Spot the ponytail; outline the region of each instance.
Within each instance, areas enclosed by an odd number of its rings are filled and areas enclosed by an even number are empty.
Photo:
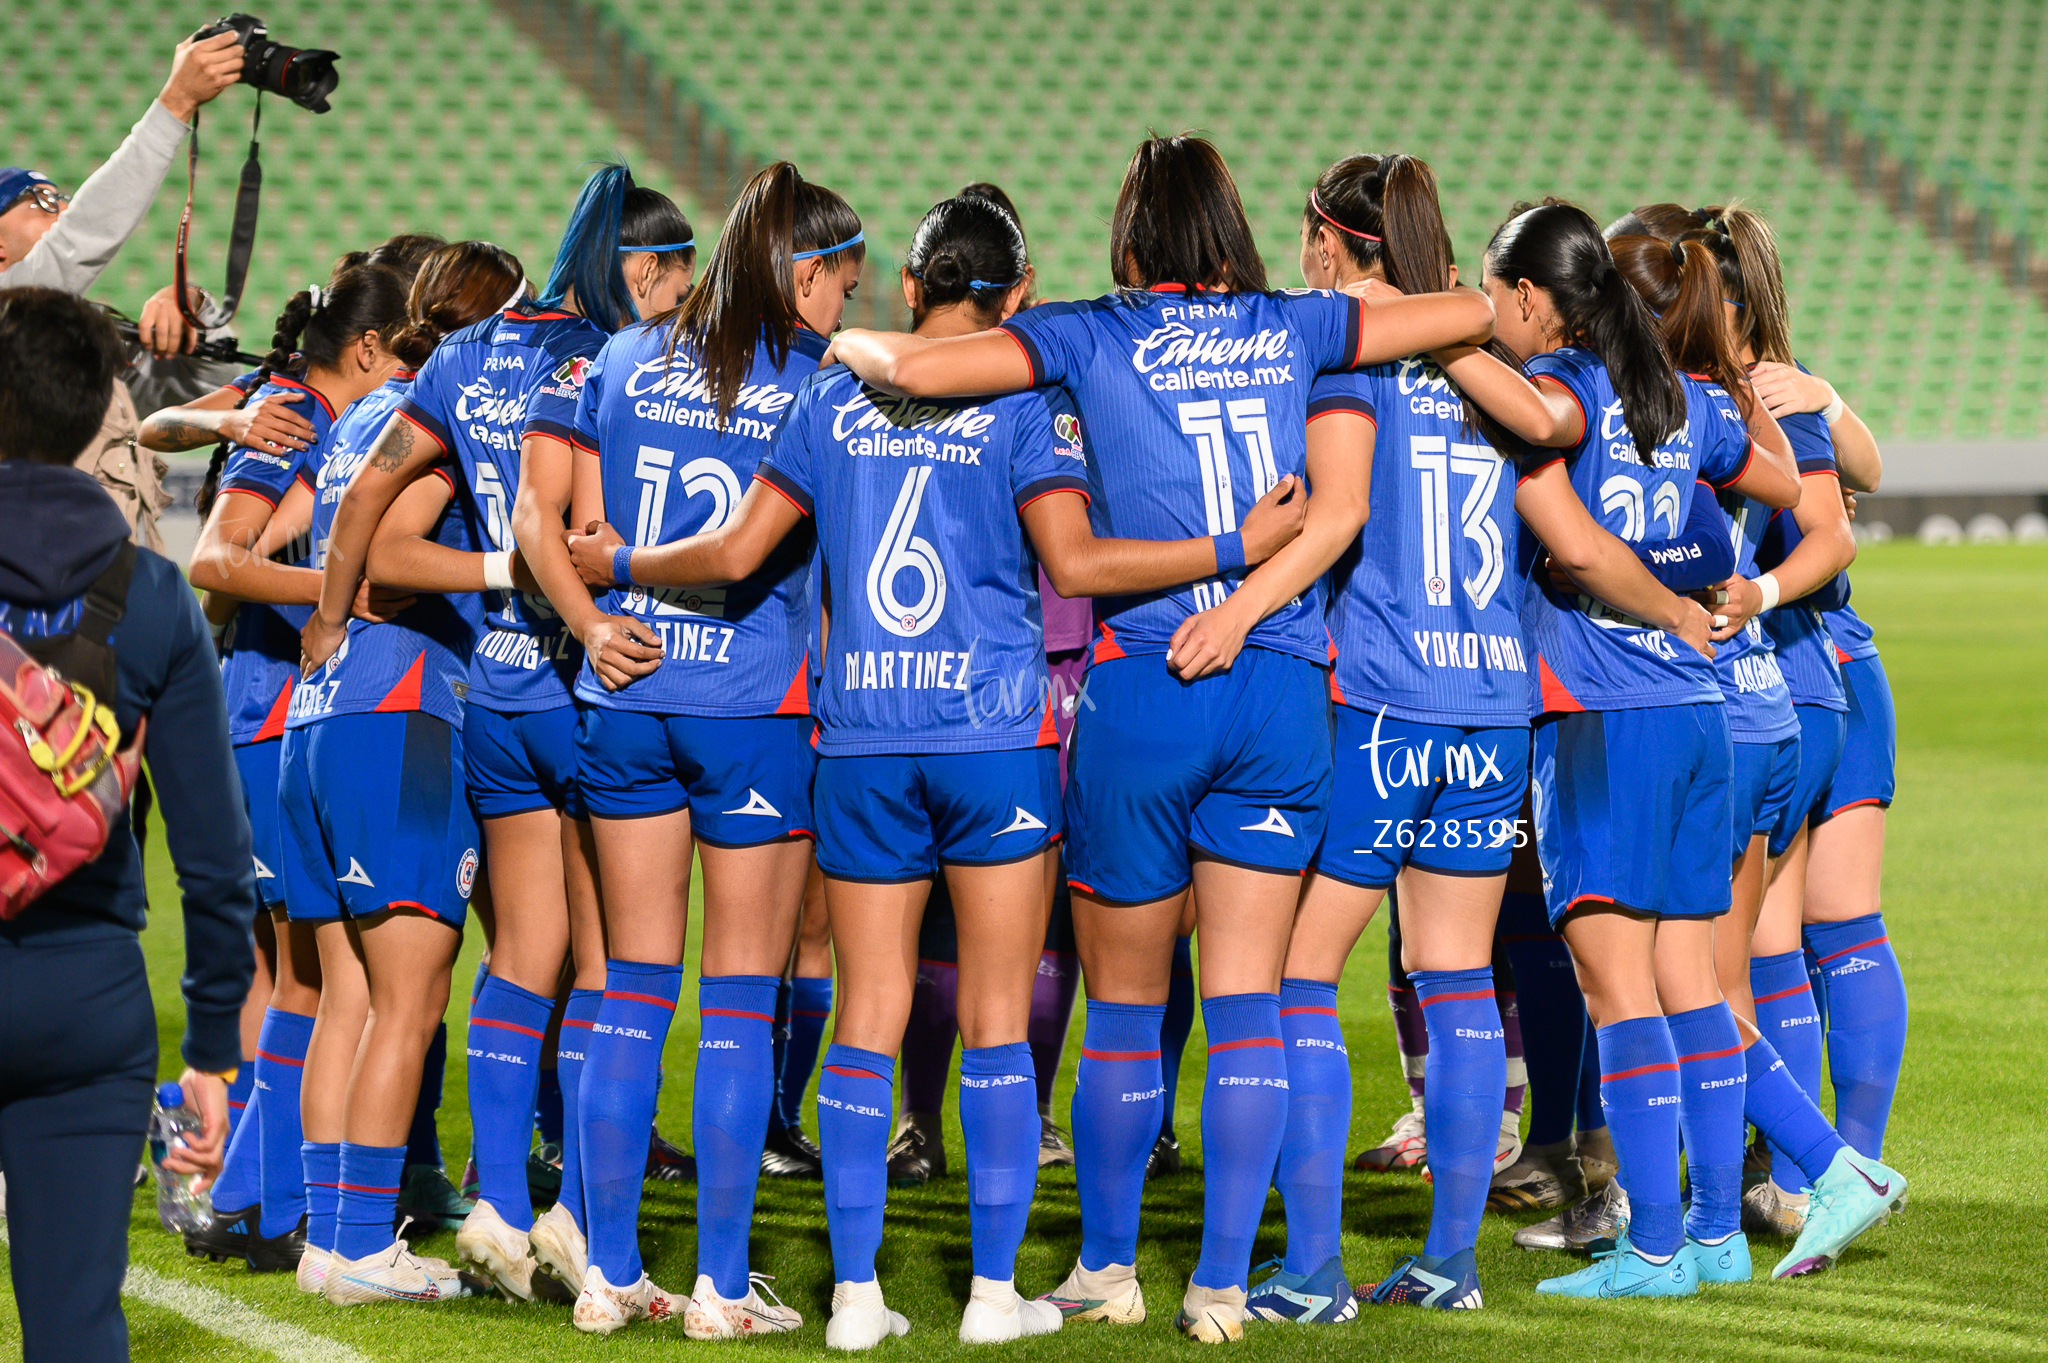
[[[1789,310],[1775,234],[1763,218],[1736,200],[1727,205],[1689,209],[1665,202],[1637,208],[1611,225],[1606,234],[1610,239],[1629,234],[1652,235],[1666,242],[1697,239],[1713,252],[1720,271],[1723,296],[1738,305],[1737,330],[1757,360],[1790,364],[1794,362],[1789,338]]]
[[[772,364],[782,365],[805,323],[798,306],[794,282],[795,259],[817,259],[828,273],[849,259],[858,265],[865,257],[861,221],[841,195],[805,181],[792,163],[779,161],[754,174],[737,196],[710,260],[695,288],[669,317],[668,350],[687,352],[704,372],[721,427],[734,408],[759,344],[766,344]]]
[[[1658,319],[1659,330],[1672,363],[1681,370],[1711,378],[1747,409],[1748,400],[1743,365],[1723,310],[1724,291],[1720,266],[1710,246],[1695,234],[1669,243],[1649,234],[1611,237],[1607,243],[1621,273]]]
[[[1111,274],[1119,288],[1147,289],[1160,285],[1178,285],[1192,295],[1196,290],[1265,291],[1269,284],[1238,189],[1220,152],[1210,141],[1189,132],[1170,137],[1152,137],[1138,145],[1121,184],[1111,224]]]
[[[447,245],[432,253],[420,267],[409,293],[406,322],[387,345],[403,364],[415,369],[423,364],[443,338],[504,308],[516,295],[515,290],[525,276],[518,258],[492,242],[466,241]]]
[[[621,250],[669,248],[658,253],[686,265],[695,260],[693,234],[686,218],[665,195],[635,185],[625,164],[605,164],[589,177],[572,209],[539,300],[545,307],[562,307],[573,292],[576,310],[608,333],[641,319],[620,265]]]
[[[1352,261],[1365,270],[1378,264],[1387,283],[1408,294],[1447,290],[1454,260],[1450,237],[1442,217],[1436,180],[1426,161],[1395,152],[1384,156],[1364,154],[1344,158],[1325,171],[1309,194],[1303,221],[1312,230],[1331,227]]]
[[[978,193],[965,193],[935,205],[919,223],[906,257],[906,267],[921,284],[920,316],[932,309],[966,301],[991,322],[999,317],[1007,293],[1026,279],[1029,271],[1024,235],[1014,216],[994,199]]]
[[[1486,273],[1512,286],[1525,279],[1548,292],[1562,324],[1564,342],[1588,350],[1601,360],[1620,403],[1640,461],[1651,464],[1654,450],[1684,426],[1687,411],[1684,392],[1646,303],[1623,277],[1591,217],[1580,208],[1555,199],[1536,205],[1517,205],[1514,215],[1495,232],[1486,250]]]

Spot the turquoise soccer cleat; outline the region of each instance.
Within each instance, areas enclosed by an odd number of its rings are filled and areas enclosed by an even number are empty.
[[[1250,1290],[1246,1304],[1247,1315],[1263,1321],[1304,1324],[1339,1323],[1355,1317],[1358,1303],[1339,1257],[1333,1256],[1312,1274],[1290,1273],[1273,1261],[1274,1272]]]
[[[1730,1234],[1718,1242],[1710,1244],[1688,1237],[1685,1250],[1693,1259],[1699,1280],[1702,1284],[1746,1283],[1752,1280],[1753,1269],[1746,1235],[1739,1231]]]
[[[1372,1305],[1409,1305],[1442,1309],[1480,1309],[1483,1304],[1473,1251],[1467,1249],[1448,1256],[1409,1255],[1401,1260],[1387,1277],[1363,1295]]]
[[[1596,1254],[1594,1264],[1568,1275],[1539,1282],[1536,1290],[1542,1294],[1584,1298],[1681,1297],[1697,1294],[1700,1280],[1693,1257],[1683,1246],[1664,1263],[1653,1262],[1634,1249],[1625,1232],[1618,1237],[1615,1250]]]
[[[1904,1176],[1878,1161],[1859,1155],[1846,1147],[1838,1152],[1811,1192],[1805,1224],[1792,1249],[1773,1270],[1772,1277],[1778,1279],[1821,1272],[1832,1266],[1849,1244],[1905,1205],[1908,1185]]]

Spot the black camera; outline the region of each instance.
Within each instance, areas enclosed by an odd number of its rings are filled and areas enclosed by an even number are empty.
[[[331,108],[326,97],[337,87],[340,78],[334,66],[340,54],[329,50],[292,48],[271,40],[263,20],[238,11],[193,34],[195,41],[230,31],[236,33],[246,54],[239,81],[284,97],[315,113],[325,113]]]

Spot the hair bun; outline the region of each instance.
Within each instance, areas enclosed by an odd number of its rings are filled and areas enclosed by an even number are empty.
[[[925,286],[929,289],[948,294],[965,289],[968,283],[968,269],[955,250],[943,246],[931,255],[925,263],[922,276]]]

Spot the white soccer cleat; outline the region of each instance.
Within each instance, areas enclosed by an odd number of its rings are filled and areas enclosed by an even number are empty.
[[[1003,1343],[1023,1337],[1053,1333],[1060,1329],[1064,1319],[1059,1307],[1044,1299],[1024,1299],[1015,1291],[1014,1280],[993,1280],[977,1275],[972,1280],[970,1299],[964,1311],[959,1331],[959,1340],[965,1344]]]
[[[1426,1160],[1426,1127],[1421,1103],[1418,1099],[1411,1110],[1396,1120],[1387,1138],[1378,1146],[1360,1153],[1353,1162],[1353,1168],[1360,1170],[1382,1172],[1412,1169]]]
[[[565,1207],[558,1202],[537,1219],[528,1237],[531,1252],[541,1268],[551,1275],[573,1295],[580,1292],[588,1265],[587,1240]]]
[[[1105,1322],[1120,1325],[1142,1324],[1146,1317],[1145,1301],[1133,1265],[1109,1264],[1098,1270],[1088,1270],[1077,1263],[1061,1286],[1037,1299],[1056,1308],[1064,1319]]]
[[[544,1298],[567,1302],[574,1296],[549,1275],[539,1272],[540,1266],[529,1253],[529,1236],[507,1224],[488,1201],[479,1200],[456,1234],[457,1261],[477,1266],[509,1298],[526,1301]]]
[[[1247,1294],[1241,1287],[1209,1288],[1189,1282],[1175,1326],[1187,1338],[1199,1343],[1212,1344],[1241,1341],[1244,1335]]]
[[[309,1245],[304,1250],[295,1271],[295,1284],[300,1292],[317,1295],[322,1294],[329,1266],[333,1263],[333,1255],[327,1250]]]
[[[322,1291],[329,1304],[346,1306],[383,1302],[429,1303],[475,1295],[468,1280],[444,1260],[412,1254],[406,1240],[396,1239],[388,1247],[353,1261],[332,1254],[324,1276]]]
[[[722,1299],[709,1275],[700,1274],[683,1315],[685,1335],[692,1340],[723,1340],[794,1331],[802,1326],[801,1314],[781,1303],[765,1285],[772,1280],[765,1275],[750,1274],[749,1291],[742,1299]]]
[[[601,1269],[591,1264],[584,1274],[582,1287],[572,1310],[572,1323],[580,1332],[607,1335],[635,1321],[644,1320],[659,1322],[680,1318],[690,1307],[689,1299],[675,1296],[656,1286],[644,1272],[636,1283],[623,1287],[614,1287],[607,1282]]]
[[[906,1335],[910,1328],[906,1317],[887,1307],[877,1279],[862,1283],[840,1282],[835,1285],[832,1301],[832,1313],[826,1327],[826,1346],[831,1349],[859,1351],[873,1348],[885,1338]]]

